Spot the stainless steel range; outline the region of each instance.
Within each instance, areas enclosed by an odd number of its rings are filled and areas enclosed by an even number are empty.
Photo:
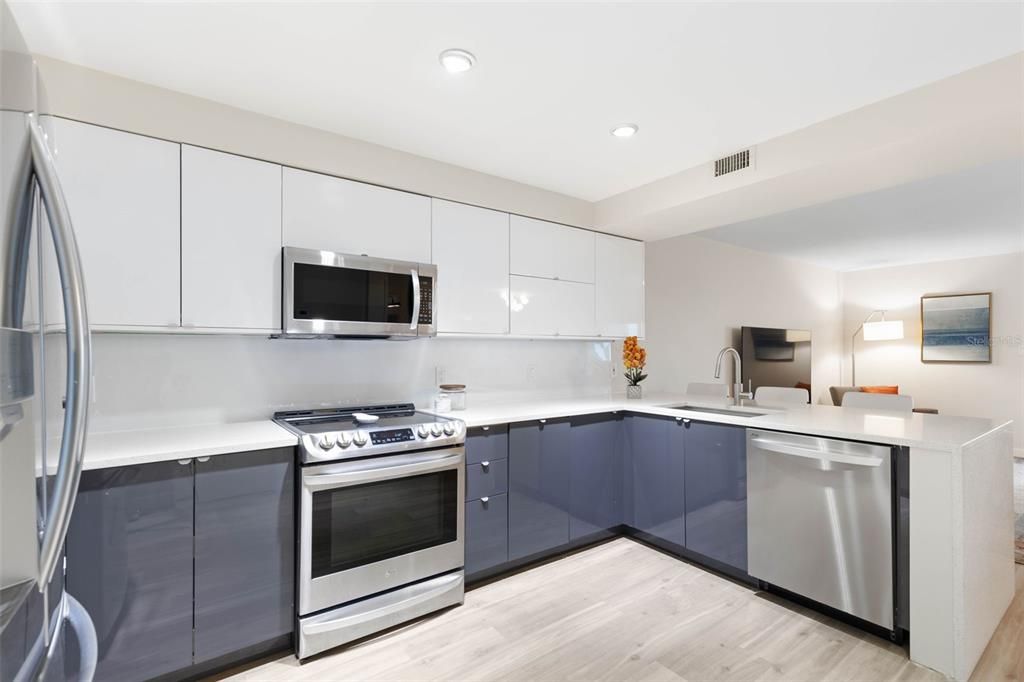
[[[299,544],[296,655],[301,659],[448,606],[464,602],[464,427],[461,421],[418,412],[411,403],[339,409],[275,413],[274,421],[300,436]]]

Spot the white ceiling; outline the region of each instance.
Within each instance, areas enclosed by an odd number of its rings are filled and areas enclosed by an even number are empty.
[[[1024,251],[1024,160],[1016,159],[990,163],[962,171],[696,233],[700,236],[759,251],[805,260],[830,269],[845,271],[901,264],[937,261]]]
[[[1021,3],[941,2],[864,4],[798,3],[404,3],[130,3],[12,3],[30,48],[41,54],[594,201],[613,195],[737,150],[1024,49]],[[460,76],[447,75],[437,64],[439,51],[458,46],[476,53],[478,68]],[[630,141],[611,137],[608,129],[618,122],[637,122],[641,132]]]

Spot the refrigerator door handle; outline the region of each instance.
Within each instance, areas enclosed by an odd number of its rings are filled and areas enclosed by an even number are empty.
[[[28,114],[32,172],[38,182],[41,197],[50,225],[62,290],[67,339],[66,405],[58,464],[53,495],[47,507],[41,544],[39,585],[41,590],[50,583],[59,562],[78,488],[83,463],[91,372],[91,339],[87,317],[85,287],[77,244],[65,198],[61,189],[52,157],[46,145],[44,134],[34,114]]]
[[[98,640],[93,622],[84,608],[73,596],[64,591],[60,601],[48,620],[48,635],[41,631],[30,647],[21,667],[14,677],[14,682],[33,682],[46,677],[48,668],[53,660],[58,646],[62,639],[58,634],[65,622],[72,628],[78,646],[81,660],[79,670],[73,679],[83,682],[89,682],[93,680],[98,659]]]

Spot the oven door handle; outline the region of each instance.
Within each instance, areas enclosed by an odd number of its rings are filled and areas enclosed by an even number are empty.
[[[425,456],[418,456],[393,465],[368,468],[353,465],[347,472],[342,464],[338,467],[332,466],[331,471],[323,473],[311,473],[303,472],[302,479],[303,487],[312,491],[404,477],[418,474],[457,468],[462,462],[464,456],[462,452],[447,452]],[[365,465],[365,460],[359,463]]]

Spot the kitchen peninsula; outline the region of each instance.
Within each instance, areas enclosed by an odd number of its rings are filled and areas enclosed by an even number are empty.
[[[633,401],[620,397],[590,397],[508,401],[496,396],[476,396],[469,409],[448,414],[464,422],[469,434],[467,468],[472,468],[474,435],[516,424],[567,422],[571,419],[612,415],[660,420],[673,423],[696,422],[773,432],[885,445],[905,449],[909,463],[909,501],[909,594],[908,617],[911,659],[957,679],[967,679],[1012,598],[1014,589],[1012,546],[1012,422],[1001,423],[986,419],[912,413],[907,415],[819,405],[786,408],[763,407],[752,401],[734,409],[727,400],[681,394],[660,394]],[[252,422],[152,431],[93,434],[87,447],[84,468],[88,470],[277,448],[296,444],[296,437],[270,422]],[[473,551],[471,533],[467,552]],[[949,593],[950,600],[935,597]]]

